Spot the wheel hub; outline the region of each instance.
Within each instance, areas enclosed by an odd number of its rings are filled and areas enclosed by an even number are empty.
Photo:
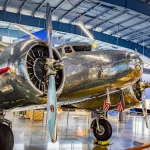
[[[98,135],[103,135],[105,132],[105,128],[101,125],[99,125],[99,130],[98,127],[96,131]]]

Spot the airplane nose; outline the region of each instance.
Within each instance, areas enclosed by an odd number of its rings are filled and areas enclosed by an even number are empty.
[[[135,53],[131,52],[129,52],[127,56],[128,65],[130,69],[134,70],[134,72],[140,74],[140,76],[143,72],[143,65],[142,61],[139,56]]]

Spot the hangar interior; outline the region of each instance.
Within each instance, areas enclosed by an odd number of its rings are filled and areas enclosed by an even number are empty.
[[[1,62],[5,59],[5,55],[2,57],[7,47],[12,47],[14,43],[18,43],[28,39],[33,40],[37,38],[43,41],[48,41],[46,27],[47,23],[46,18],[46,13],[47,3],[50,3],[52,15],[52,36],[51,43],[58,51],[61,46],[74,44],[77,46],[84,43],[91,45],[91,51],[104,51],[109,57],[114,56],[119,52],[124,53],[125,51],[129,54],[130,52],[142,60],[143,70],[143,74],[141,75],[135,71],[133,77],[135,77],[137,82],[144,82],[144,88],[145,96],[144,101],[141,97],[142,104],[136,108],[130,106],[120,112],[117,112],[117,107],[113,107],[113,110],[107,111],[107,119],[110,123],[112,127],[112,135],[109,140],[109,145],[103,145],[104,141],[101,143],[94,143],[95,138],[92,129],[90,128],[92,120],[97,116],[93,111],[89,111],[81,104],[69,105],[61,107],[63,104],[59,103],[57,110],[57,143],[52,143],[50,138],[47,120],[46,106],[44,98],[43,99],[44,108],[40,106],[32,107],[25,107],[22,111],[19,106],[7,109],[6,112],[5,118],[12,122],[12,129],[14,136],[14,150],[98,150],[102,149],[115,150],[123,150],[132,148],[143,149],[150,149],[150,128],[145,125],[149,124],[150,96],[150,91],[149,89],[150,79],[150,1],[148,0],[92,0],[8,0],[0,0],[0,58],[0,71],[1,79],[6,77],[3,74],[3,66]],[[7,99],[7,90],[10,90],[10,86],[5,87],[6,82],[0,82],[0,93],[6,92],[4,96]],[[10,103],[0,99],[0,115],[4,105],[13,105],[14,102]],[[96,54],[89,57],[89,64],[91,58],[99,59],[99,53]],[[93,38],[91,38],[83,31],[85,29],[92,34]],[[80,80],[72,77],[71,83],[73,79],[75,83],[79,84]],[[0,145],[3,137],[1,127],[0,129]],[[84,29],[79,27],[79,22],[82,22]],[[84,104],[93,106],[91,101]],[[133,79],[129,79],[131,87],[133,83]],[[12,150],[8,148],[1,148],[0,150]],[[143,104],[146,109],[146,115],[143,109]],[[41,73],[38,77],[43,75],[43,72],[37,69]],[[107,59],[103,58],[104,63],[107,63]],[[80,67],[80,60],[76,60]],[[67,89],[70,84],[68,81],[66,88]],[[20,63],[22,58],[22,54],[19,58]],[[18,50],[16,46],[13,53]],[[78,70],[74,67],[72,72]],[[119,80],[128,80],[127,76],[126,79],[123,78]],[[110,94],[107,90],[106,97]],[[141,67],[136,69],[140,71],[141,71]],[[27,86],[26,91],[30,91]],[[20,93],[15,93],[12,97],[16,95]],[[94,96],[100,96],[96,94],[91,95]],[[69,60],[75,59],[75,56]],[[116,57],[120,59],[121,55]],[[78,90],[78,87],[72,90]],[[98,65],[96,61],[94,65]],[[26,86],[26,82],[22,87]],[[129,97],[131,102],[132,97]],[[0,116],[0,123],[2,118]],[[87,85],[90,86],[94,84],[92,84]],[[31,99],[33,97],[27,97]],[[41,61],[38,65],[40,66]],[[26,42],[21,48],[26,44]],[[76,51],[75,49],[71,51]],[[86,92],[87,94],[90,90]],[[128,91],[123,92],[127,93]]]

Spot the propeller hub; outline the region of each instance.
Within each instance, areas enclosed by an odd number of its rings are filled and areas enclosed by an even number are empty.
[[[62,61],[58,60],[56,61],[55,59],[47,58],[46,59],[45,67],[46,73],[47,76],[52,75],[56,75],[56,74],[58,70],[62,70],[64,66],[63,67]]]

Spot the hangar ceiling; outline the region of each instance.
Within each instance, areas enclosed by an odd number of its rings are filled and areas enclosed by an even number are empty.
[[[86,27],[90,29],[96,40],[102,41],[111,45],[116,45],[131,49],[137,49],[137,51],[149,57],[150,57],[150,5],[148,1],[144,0],[114,0],[54,0],[56,1],[51,0],[50,2],[52,7],[53,17],[53,27],[55,31],[60,34],[64,37],[64,31],[67,34],[74,33],[72,34],[84,35],[81,30],[80,31],[76,25],[77,21],[82,21],[86,26]],[[39,31],[45,27],[45,19],[46,3],[50,0],[0,0],[0,34],[5,35],[17,37],[24,35],[16,29],[13,25],[13,23],[18,23],[24,25],[24,27],[32,32]],[[74,35],[70,38],[72,42]]]

